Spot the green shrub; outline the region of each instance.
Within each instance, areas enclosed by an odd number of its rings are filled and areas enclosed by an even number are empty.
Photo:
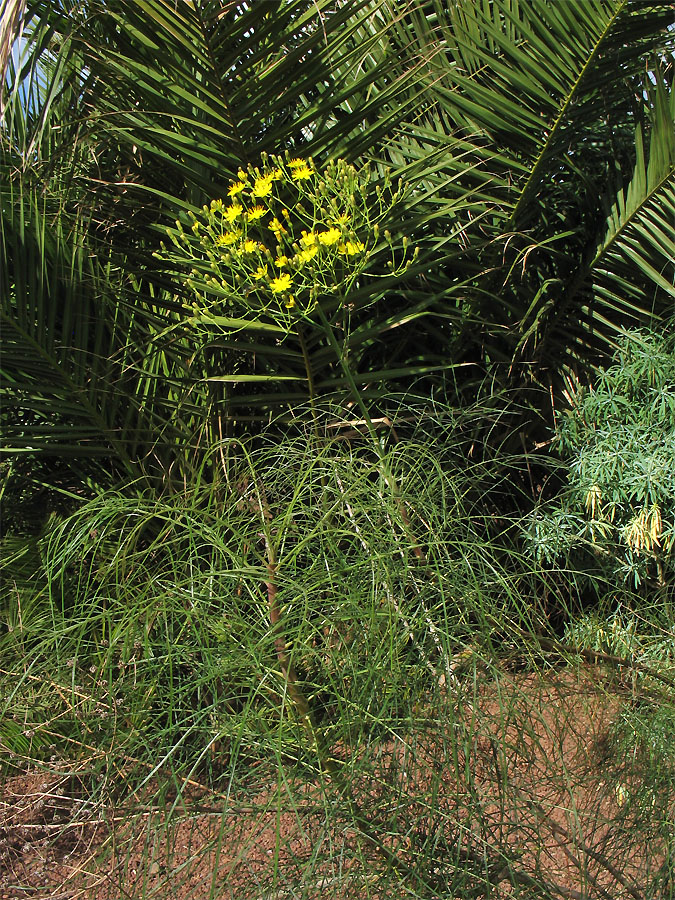
[[[606,585],[647,590],[656,585],[663,587],[673,576],[675,536],[675,357],[672,338],[650,333],[628,333],[623,336],[613,365],[601,374],[593,386],[579,389],[570,408],[558,417],[559,445],[568,468],[568,489],[556,502],[540,507],[530,516],[526,530],[529,546],[539,561],[559,564],[562,558],[571,569],[583,570],[600,590]]]
[[[522,578],[512,572],[508,551],[501,562],[489,544],[493,517],[486,511],[485,486],[494,476],[463,453],[462,423],[426,421],[427,434],[375,449],[368,439],[345,440],[259,436],[255,442],[228,442],[215,448],[212,461],[221,476],[159,498],[149,491],[108,491],[82,505],[76,513],[56,523],[40,544],[39,603],[20,629],[7,633],[0,645],[7,658],[24,658],[30,645],[31,675],[14,696],[12,715],[34,717],[25,710],[55,702],[54,690],[39,679],[45,667],[65,698],[64,708],[43,711],[50,741],[73,740],[82,743],[110,743],[128,759],[156,752],[174,764],[209,755],[216,744],[222,759],[239,753],[268,755],[277,748],[314,766],[312,743],[307,742],[301,691],[326,742],[344,746],[405,720],[418,697],[453,678],[453,654],[489,633],[504,607],[527,628],[528,604],[520,596]],[[17,615],[12,601],[5,612],[8,620]],[[39,722],[29,728],[39,737],[44,729]]]

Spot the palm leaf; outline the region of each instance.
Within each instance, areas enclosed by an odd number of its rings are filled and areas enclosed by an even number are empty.
[[[557,323],[570,357],[586,357],[591,349],[611,349],[616,347],[615,337],[625,328],[643,326],[671,311],[675,290],[675,128],[675,93],[667,88],[662,78],[655,78],[646,89],[653,120],[647,133],[642,125],[636,129],[634,172],[626,185],[619,189],[604,226],[602,234],[569,283],[557,306]],[[648,132],[649,152],[645,150]]]
[[[96,232],[91,212],[78,184],[84,172],[80,145],[64,139],[63,105],[72,102],[62,65],[39,65],[47,35],[39,27],[30,33],[25,50],[29,62],[10,63],[8,94],[0,145],[0,317],[3,335],[3,351],[0,360],[4,452],[49,456],[73,461],[98,458],[129,477],[138,477],[146,468],[140,462],[152,452],[161,434],[165,468],[175,451],[191,444],[195,412],[174,418],[171,414],[188,390],[177,375],[183,363],[174,346],[155,341],[166,322],[166,311],[136,320],[130,298],[135,289]],[[195,406],[203,420],[204,400]],[[31,40],[40,50],[31,56]]]
[[[646,64],[650,54],[662,52],[670,43],[671,9],[665,4],[645,4],[622,0],[577,0],[563,4],[545,1],[460,2],[452,4],[427,3],[400,24],[399,45],[417,45],[429,65],[418,124],[408,125],[392,143],[398,160],[408,160],[405,170],[422,187],[419,204],[412,214],[416,222],[423,213],[429,245],[438,244],[450,216],[460,251],[450,265],[451,272],[459,258],[465,265],[462,279],[451,279],[443,301],[469,310],[463,345],[508,363],[515,350],[523,360],[527,350],[554,367],[565,359],[567,341],[576,341],[576,353],[595,353],[600,343],[575,338],[566,327],[588,302],[578,270],[589,262],[587,248],[605,217],[603,199],[611,182],[627,177],[635,159],[626,125],[644,103]],[[448,269],[442,265],[429,274],[430,286],[439,290],[448,281]],[[619,306],[604,311],[620,328],[624,312]],[[650,318],[651,303],[633,311],[645,322]],[[596,320],[596,331],[610,332]],[[587,333],[591,324],[580,316]],[[473,265],[474,279],[467,278]]]
[[[240,165],[256,161],[262,151],[370,159],[380,171],[388,163],[413,186],[392,224],[413,235],[423,254],[405,282],[364,279],[356,294],[353,326],[343,343],[354,379],[373,403],[420,374],[432,382],[458,363],[510,362],[516,345],[554,361],[600,346],[587,332],[609,335],[627,312],[619,282],[655,283],[668,247],[669,196],[664,186],[651,194],[609,241],[595,263],[588,252],[607,216],[601,199],[615,180],[626,183],[639,155],[627,138],[635,112],[658,101],[644,95],[645,60],[668,47],[669,4],[634,0],[453,0],[392,4],[384,0],[291,0],[275,3],[200,2],[176,4],[170,0],[92,2],[83,17],[77,5],[26,4],[24,26],[30,38],[3,130],[5,181],[14,193],[3,204],[3,254],[13,267],[3,288],[16,346],[6,363],[6,382],[27,413],[12,434],[13,447],[29,446],[29,431],[42,447],[76,446],[63,433],[49,432],[57,406],[66,421],[80,422],[86,451],[111,452],[127,463],[160,456],[164,467],[197,452],[205,427],[220,430],[237,421],[258,420],[307,402],[310,378],[323,397],[342,402],[349,390],[333,346],[311,328],[301,343],[243,324],[220,322],[220,333],[199,341],[189,329],[190,296],[179,274],[159,269],[153,255],[169,223],[222,193]],[[86,312],[74,363],[61,325],[78,317],[79,303]],[[39,183],[50,172],[54,208],[39,216]],[[651,311],[645,287],[628,299],[638,317]],[[58,298],[30,280],[44,269],[46,284],[60,284]],[[31,251],[21,256],[23,222],[29,223]],[[18,97],[30,81],[36,98],[22,107]],[[54,229],[59,238],[53,249],[40,235]],[[598,299],[585,317],[593,278]],[[48,60],[49,89],[39,73]],[[387,272],[377,259],[373,276]],[[650,154],[663,143],[650,137]]]
[[[649,154],[645,153],[644,128],[638,127],[636,138],[636,162],[633,177],[625,189],[620,190],[607,222],[607,229],[591,263],[596,308],[599,314],[620,304],[638,304],[661,312],[664,300],[672,306],[675,290],[675,91],[667,92],[662,80],[657,80],[651,92],[654,96],[652,125],[649,140]],[[619,284],[623,285],[621,291],[616,290]]]

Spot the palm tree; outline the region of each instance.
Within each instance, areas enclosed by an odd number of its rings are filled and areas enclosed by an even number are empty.
[[[127,476],[185,474],[199,463],[201,446],[226,433],[283,414],[288,421],[300,416],[308,397],[307,358],[318,394],[342,404],[356,389],[370,409],[384,408],[386,394],[425,378],[424,391],[447,390],[448,373],[462,366],[451,382],[460,388],[489,372],[500,379],[551,381],[567,369],[603,358],[624,326],[650,322],[672,310],[675,237],[675,148],[671,4],[638,0],[409,0],[279,0],[275,3],[159,0],[73,3],[28,3],[12,21],[23,29],[20,58],[8,52],[1,139],[3,359],[5,442],[10,451],[102,460]],[[339,351],[349,358],[350,379],[319,320],[308,323],[305,348],[252,328],[196,340],[187,323],[190,296],[181,278],[159,266],[153,255],[173,221],[222,195],[240,167],[285,149],[321,161],[337,157],[372,166],[374,185],[388,167],[410,186],[391,231],[410,234],[422,252],[405,279],[362,280],[354,296],[353,326]],[[374,260],[374,274],[386,275],[385,255]]]

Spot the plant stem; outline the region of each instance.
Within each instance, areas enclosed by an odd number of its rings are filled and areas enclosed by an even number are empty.
[[[309,402],[314,426],[314,433],[318,438],[318,423],[315,402],[315,388],[311,363],[302,327],[298,323],[297,330],[297,334],[299,341],[307,376]]]
[[[359,408],[370,435],[376,453],[382,466],[383,475],[391,491],[398,508],[404,528],[414,554],[420,563],[426,563],[426,558],[419,542],[412,533],[411,524],[400,495],[395,479],[388,466],[377,436],[376,430],[368,409],[357,387],[344,353],[337,341],[332,327],[320,303],[316,305],[327,339],[336,354],[349,385],[353,397]]]
[[[377,433],[368,409],[357,387],[350,369],[346,361],[344,352],[336,339],[333,328],[326,316],[321,304],[317,303],[317,309],[328,341],[335,353],[349,386],[353,399],[357,404],[368,430],[377,454],[382,460],[383,456],[377,437]]]

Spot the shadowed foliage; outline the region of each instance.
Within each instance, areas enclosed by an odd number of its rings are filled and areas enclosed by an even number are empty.
[[[361,279],[355,290],[351,330],[340,347],[366,404],[383,409],[387,392],[423,378],[427,391],[467,390],[488,370],[493,377],[548,380],[612,347],[617,327],[644,322],[673,306],[672,276],[675,151],[669,3],[622,0],[504,0],[392,3],[381,0],[254,3],[115,2],[27,3],[19,17],[23,38],[8,58],[2,127],[3,410],[7,448],[75,458],[98,457],[130,476],[188,473],[212,439],[272,416],[301,417],[307,401],[307,362],[297,348],[257,329],[196,338],[186,323],[190,292],[152,257],[170,224],[181,214],[222,196],[239,169],[269,151],[371,163],[374,187],[387,166],[410,187],[390,229],[410,235],[421,256],[404,278]],[[306,350],[319,394],[341,404],[350,397],[349,384],[323,329],[309,330]],[[223,385],[205,379],[235,373],[256,378]],[[374,256],[371,273],[386,276],[385,257]]]

